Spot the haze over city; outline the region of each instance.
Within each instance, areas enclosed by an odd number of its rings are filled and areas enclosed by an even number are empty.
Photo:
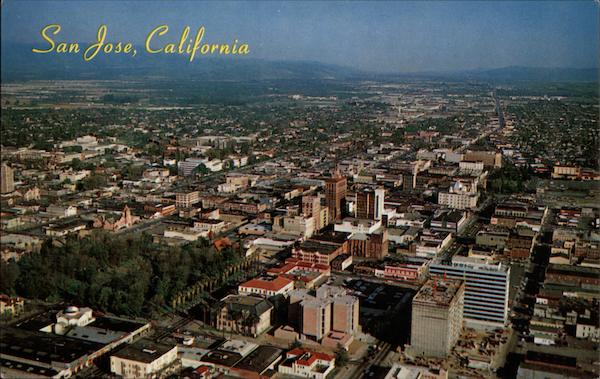
[[[106,22],[110,32],[108,39],[127,40],[142,43],[149,31],[157,25],[168,24],[176,40],[182,28],[188,24],[193,30],[202,25],[206,26],[206,39],[229,44],[236,38],[251,45],[253,58],[273,60],[300,60],[336,64],[368,71],[393,72],[455,71],[513,66],[587,68],[597,67],[598,51],[598,3],[592,1],[570,2],[551,1],[503,2],[449,2],[445,1],[415,2],[288,2],[271,1],[261,2],[196,2],[178,1],[174,3],[133,1],[74,2],[70,1],[8,1],[2,5],[2,43],[42,44],[40,29],[47,24],[56,23],[62,25],[61,37],[68,41],[88,42],[94,40],[97,27]]]

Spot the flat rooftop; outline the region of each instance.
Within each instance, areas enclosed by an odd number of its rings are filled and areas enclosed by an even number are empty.
[[[0,352],[5,358],[9,359],[13,357],[50,364],[53,362],[69,363],[96,352],[105,346],[104,344],[48,333],[14,328],[3,328],[1,332],[2,337],[0,340]]]
[[[34,376],[38,375],[41,377],[53,377],[59,374],[57,370],[49,368],[21,362],[15,361],[8,359],[0,358],[0,368],[16,370],[23,372],[23,376]]]
[[[338,249],[340,245],[336,245],[314,240],[310,239],[303,242],[299,247],[302,251],[311,251],[318,252],[322,254],[330,254],[334,252]]]
[[[419,290],[413,299],[413,304],[415,303],[437,305],[441,305],[446,306],[450,304],[457,294],[464,282],[460,280],[435,278],[427,280]]]
[[[321,233],[312,236],[308,241],[316,241],[324,243],[333,244],[337,244],[342,245],[347,239],[350,233],[342,232],[336,232],[330,227],[322,230]]]
[[[64,335],[82,340],[91,341],[103,344],[108,344],[126,336],[128,334],[125,332],[115,331],[86,326],[75,326]]]
[[[133,332],[145,325],[144,323],[134,321],[115,317],[109,317],[102,316],[96,317],[95,321],[94,321],[87,326],[89,326],[101,329],[106,329],[114,331],[119,331],[129,333]]]
[[[227,367],[231,367],[242,360],[243,356],[238,353],[233,353],[225,351],[218,350],[214,350],[206,354],[202,359],[203,362],[211,363]]]
[[[272,363],[282,358],[283,350],[273,346],[261,345],[253,351],[247,356],[234,366],[236,368],[261,373],[265,371]]]
[[[293,281],[282,276],[271,277],[267,276],[263,276],[261,277],[252,279],[239,285],[239,287],[256,288],[267,290],[277,291],[283,288],[289,284],[294,282]]]
[[[147,363],[152,362],[160,357],[175,347],[175,345],[169,345],[155,342],[148,339],[142,339],[128,346],[111,355],[121,358]]]
[[[20,329],[32,331],[38,331],[43,328],[48,326],[56,322],[56,314],[59,310],[53,310],[35,315],[15,325]]]
[[[556,264],[549,264],[547,269],[546,274],[552,274],[573,276],[585,278],[598,278],[600,275],[600,269],[594,267],[576,266]]]

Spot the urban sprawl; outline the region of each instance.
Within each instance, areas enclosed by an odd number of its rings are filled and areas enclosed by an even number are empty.
[[[537,85],[408,80],[270,84],[258,88],[226,83],[235,100],[228,101],[224,90],[212,102],[209,95],[194,97],[192,88],[171,88],[168,82],[35,81],[2,84],[0,334],[0,370],[2,378],[180,378],[483,378],[595,378],[599,377],[600,189],[597,94],[589,94],[585,85]]]

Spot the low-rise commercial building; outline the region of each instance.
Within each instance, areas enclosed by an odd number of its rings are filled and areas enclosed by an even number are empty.
[[[335,357],[327,354],[312,351],[300,348],[296,348],[286,353],[286,359],[279,366],[278,371],[282,374],[293,375],[307,378],[318,379],[325,379],[335,367]]]
[[[282,295],[288,294],[292,290],[294,289],[294,281],[281,276],[272,277],[266,276],[263,277],[252,279],[238,286],[238,292],[241,294],[256,294],[265,297],[269,297],[281,294]]]
[[[173,363],[177,358],[177,345],[170,345],[154,342],[148,339],[143,339],[111,355],[110,361],[111,373],[118,375],[126,379],[143,378],[155,378],[159,372]]]

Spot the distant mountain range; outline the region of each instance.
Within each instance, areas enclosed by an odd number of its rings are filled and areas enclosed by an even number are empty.
[[[104,79],[140,79],[157,78],[180,80],[207,80],[232,81],[255,80],[300,80],[305,79],[358,80],[431,79],[454,80],[471,80],[495,82],[526,81],[585,82],[598,82],[598,68],[554,68],[510,67],[491,69],[470,70],[459,72],[387,73],[373,73],[336,65],[306,61],[269,61],[238,56],[234,57],[208,57],[200,56],[190,64],[185,55],[173,56],[140,54],[136,57],[98,55],[92,62],[85,62],[80,55],[64,54],[33,54],[29,45],[19,44],[3,44],[1,58],[1,82],[29,80]]]
[[[555,81],[560,82],[565,81],[588,82],[598,81],[598,68],[548,68],[530,67],[513,66],[509,67],[464,72],[463,77],[482,80],[497,81]]]

